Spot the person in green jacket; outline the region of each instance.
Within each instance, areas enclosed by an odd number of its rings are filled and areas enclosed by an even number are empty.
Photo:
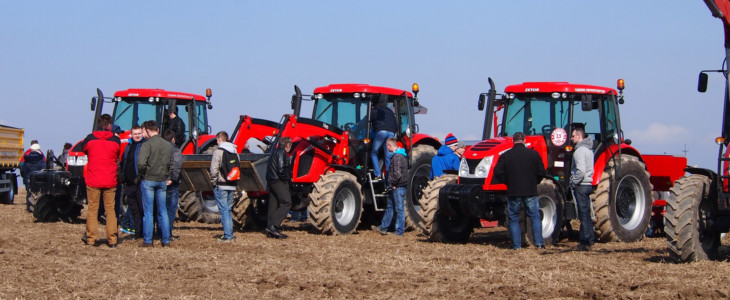
[[[154,224],[153,209],[156,205],[157,215],[157,219],[162,237],[162,246],[166,247],[170,246],[170,238],[169,221],[166,206],[166,192],[167,186],[166,181],[168,180],[173,169],[173,153],[172,144],[162,138],[159,134],[159,129],[158,124],[154,121],[147,121],[144,129],[151,138],[141,146],[137,164],[138,168],[138,173],[142,180],[140,184],[142,193],[144,214],[143,219],[143,242],[142,247],[151,247],[153,238],[153,228]]]

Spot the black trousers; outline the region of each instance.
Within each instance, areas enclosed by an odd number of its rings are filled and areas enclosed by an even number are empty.
[[[269,184],[269,192],[270,190],[268,209],[268,225],[272,225],[278,227],[281,225],[292,205],[290,192],[288,183],[280,181],[278,182]]]
[[[131,214],[135,232],[135,238],[142,238],[143,236],[142,230],[143,226],[142,219],[143,221],[143,215],[142,198],[140,186],[137,184],[125,184],[123,197],[127,200],[127,204]]]

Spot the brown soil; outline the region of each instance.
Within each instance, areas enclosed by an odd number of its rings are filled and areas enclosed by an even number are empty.
[[[575,252],[576,242],[564,241],[543,251],[528,248],[517,251],[507,250],[508,240],[503,228],[478,230],[467,245],[454,245],[426,242],[424,236],[409,231],[405,237],[383,236],[369,230],[346,236],[328,236],[311,234],[304,223],[287,223],[285,229],[290,238],[286,240],[270,240],[259,232],[236,232],[237,240],[231,244],[220,244],[214,239],[222,233],[221,226],[192,223],[175,223],[175,234],[181,237],[171,248],[162,248],[157,240],[154,248],[139,248],[137,242],[124,238],[118,248],[85,246],[80,239],[85,224],[53,223],[36,223],[31,215],[24,211],[24,195],[17,195],[15,205],[0,205],[0,298],[307,298],[381,298],[404,299],[427,298],[628,298],[632,299],[703,298],[729,298],[730,266],[726,247],[721,248],[723,260],[686,264],[669,264],[664,238],[647,238],[640,242],[597,244],[592,252]]]

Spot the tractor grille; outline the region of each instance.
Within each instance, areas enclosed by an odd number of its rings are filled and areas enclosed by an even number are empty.
[[[71,176],[76,177],[83,177],[84,166],[68,166],[68,170],[71,174]]]
[[[470,151],[487,151],[502,143],[495,141],[483,141],[479,143],[478,143],[470,148]]]
[[[485,181],[485,178],[476,178],[460,177],[459,180],[459,184],[474,184],[483,185]]]
[[[302,177],[308,174],[311,170],[312,165],[314,156],[314,149],[312,148],[307,151],[300,156],[298,158],[298,165],[297,172],[294,176],[298,178]]]
[[[468,167],[469,167],[469,174],[474,174],[476,168],[481,161],[483,159],[466,159]]]

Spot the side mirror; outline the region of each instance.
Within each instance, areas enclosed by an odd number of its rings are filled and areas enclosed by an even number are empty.
[[[581,95],[581,107],[582,111],[591,111],[592,109],[592,95],[587,94],[589,95],[583,94],[585,95]]]
[[[95,111],[96,103],[96,97],[92,97],[91,100],[91,102],[90,107],[91,111]]]
[[[699,74],[698,87],[698,92],[702,93],[706,92],[707,88],[708,78],[708,74],[702,72]]]
[[[486,94],[481,94],[479,95],[478,106],[478,110],[480,111],[484,110],[485,105],[486,101]]]
[[[296,94],[292,95],[291,102],[291,108],[293,111],[294,115],[299,116],[300,107],[302,100],[302,94],[300,89],[296,84],[294,87],[295,93]]]

